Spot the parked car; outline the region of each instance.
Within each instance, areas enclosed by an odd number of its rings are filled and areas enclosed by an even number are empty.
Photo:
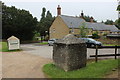
[[[57,39],[50,39],[49,41],[48,39],[48,44],[49,46],[53,46],[53,45]]]
[[[101,46],[102,46],[102,43],[91,38],[78,38],[84,40],[87,45],[87,47],[95,47],[96,45]]]

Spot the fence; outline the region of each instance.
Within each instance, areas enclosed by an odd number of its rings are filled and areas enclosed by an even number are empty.
[[[96,44],[96,47],[91,47],[96,49],[95,55],[90,55],[90,57],[95,57],[95,62],[99,61],[98,60],[98,57],[104,57],[115,56],[115,59],[117,59],[117,56],[120,56],[119,52],[117,55],[117,49],[120,48],[120,46],[104,46],[98,47]],[[100,49],[107,48],[115,48],[115,53],[113,54],[106,54],[98,55],[98,51],[99,47]]]

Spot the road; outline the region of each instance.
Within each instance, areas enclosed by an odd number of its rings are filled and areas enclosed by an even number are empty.
[[[23,51],[27,51],[26,52],[34,55],[38,55],[45,58],[49,58],[52,59],[53,50],[53,46],[43,45],[38,45],[37,43],[35,44],[22,44],[21,47],[23,50]],[[114,49],[115,48],[111,48],[107,49],[100,49],[98,50],[98,54],[113,54],[115,52]],[[95,53],[95,49],[93,49],[87,48],[87,59],[91,59],[90,55],[94,55]],[[102,57],[105,58],[115,58],[113,57]]]

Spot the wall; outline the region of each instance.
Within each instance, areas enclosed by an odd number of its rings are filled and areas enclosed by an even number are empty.
[[[56,18],[51,26],[49,30],[50,30],[50,39],[55,38],[56,39],[60,39],[64,37],[65,35],[69,34],[69,29],[62,19],[61,18],[59,15],[57,18],[56,16]]]
[[[72,34],[76,35],[80,35],[80,29],[78,27],[77,29],[73,29],[74,33]],[[88,31],[87,35],[92,35],[92,29],[88,29]],[[70,30],[72,30],[71,28]]]
[[[106,30],[100,30],[102,31],[94,30],[93,33],[99,32],[98,33],[98,35],[103,36],[105,34],[110,34],[110,31]]]

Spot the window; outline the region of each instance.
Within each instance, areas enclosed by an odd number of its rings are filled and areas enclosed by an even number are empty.
[[[53,33],[55,33],[55,28],[53,28]]]

